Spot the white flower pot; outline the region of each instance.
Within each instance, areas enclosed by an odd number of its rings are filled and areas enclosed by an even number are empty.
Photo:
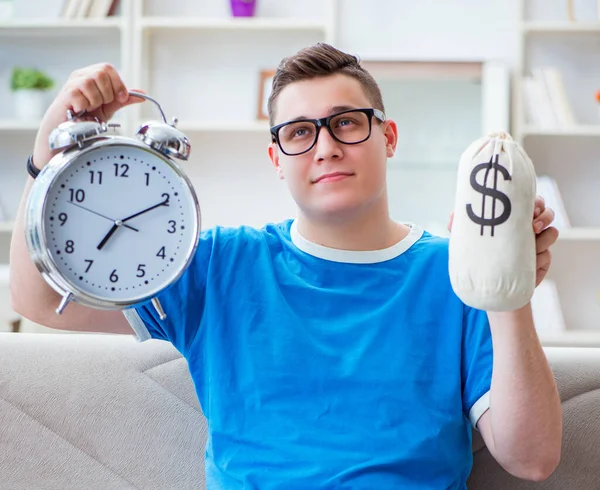
[[[24,89],[17,90],[13,93],[14,109],[16,118],[22,121],[40,120],[43,116],[46,110],[47,98],[47,92],[42,90]]]

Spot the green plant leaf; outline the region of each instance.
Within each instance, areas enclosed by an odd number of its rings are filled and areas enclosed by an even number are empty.
[[[18,66],[13,68],[11,79],[11,91],[26,89],[49,90],[54,86],[54,80],[41,71],[35,68],[23,68]]]

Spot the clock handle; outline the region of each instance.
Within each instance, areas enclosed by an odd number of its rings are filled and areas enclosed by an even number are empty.
[[[159,316],[160,320],[165,320],[166,316],[158,298],[154,297],[151,301],[155,309]]]
[[[153,98],[145,94],[138,92],[134,91],[130,91],[127,93],[131,96],[142,98],[148,100],[152,102],[157,106],[160,113],[164,122],[169,124],[167,120],[163,110],[159,103]],[[67,117],[69,121],[73,121],[75,119],[81,118],[87,111],[83,110],[78,113],[74,113],[70,110],[67,110]]]
[[[153,98],[145,94],[138,92],[132,91],[128,91],[129,95],[145,99],[150,101],[154,103],[158,108],[162,117],[164,122],[168,124],[168,122],[162,108],[158,102]]]

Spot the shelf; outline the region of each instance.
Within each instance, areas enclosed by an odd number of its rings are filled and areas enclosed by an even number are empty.
[[[526,22],[522,24],[522,28],[525,33],[593,33],[600,33],[600,22],[578,22],[580,21],[572,22],[565,21],[559,22]]]
[[[37,131],[40,126],[41,121],[30,121],[8,120],[0,120],[0,132],[7,131],[5,132],[24,131]]]
[[[15,224],[11,221],[3,221],[5,222],[0,222],[0,233],[11,233],[13,229],[14,225]]]
[[[29,36],[34,34],[69,35],[95,34],[103,30],[108,30],[121,29],[123,25],[122,19],[118,17],[113,18],[103,19],[72,20],[60,19],[48,20],[18,19],[5,23],[0,23],[0,36],[5,35],[25,35]]]
[[[574,136],[593,137],[600,136],[600,124],[598,125],[580,125],[572,127],[564,128],[544,129],[540,129],[532,127],[525,127],[522,132],[523,136]]]
[[[600,241],[600,227],[575,227],[571,228],[567,228],[560,230],[559,235],[559,240],[564,241]]]
[[[573,347],[600,347],[600,331],[588,330],[567,330],[563,332],[551,333],[538,333],[538,336],[542,345],[546,347],[562,346]]]
[[[167,17],[147,17],[141,19],[139,26],[144,30],[176,29],[223,30],[251,30],[262,31],[266,30],[275,31],[288,31],[292,30],[303,31],[327,31],[326,25],[319,22],[289,19],[249,18],[189,18]]]

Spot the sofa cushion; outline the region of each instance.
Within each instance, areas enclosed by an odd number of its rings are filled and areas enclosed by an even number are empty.
[[[3,362],[0,371],[0,487],[8,489],[180,489],[203,488],[206,426],[196,398],[185,360],[168,343],[152,340],[142,345],[129,336],[101,335],[7,334],[0,335],[0,357]]]

